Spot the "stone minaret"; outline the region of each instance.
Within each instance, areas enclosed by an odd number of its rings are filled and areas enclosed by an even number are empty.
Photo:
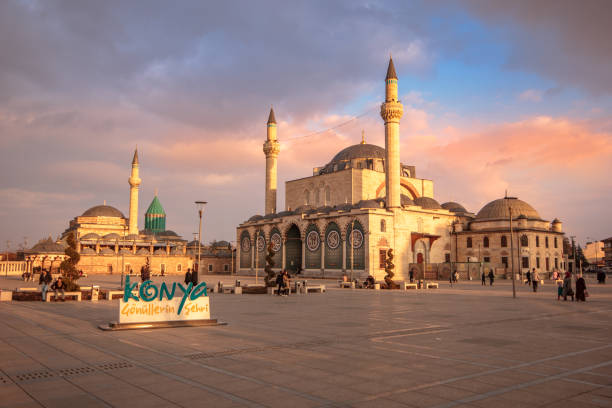
[[[134,153],[132,164],[131,175],[128,180],[130,187],[129,219],[129,226],[128,235],[138,235],[139,232],[138,227],[138,197],[139,185],[141,184],[141,180],[139,177],[139,165],[137,148]]]
[[[390,57],[386,78],[386,84],[385,101],[381,106],[381,116],[385,122],[386,176],[386,202],[387,208],[401,207],[400,190],[400,159],[399,140],[400,136],[399,127],[399,121],[403,113],[403,106],[398,100],[398,88],[397,77],[392,59]]]
[[[276,213],[277,183],[277,159],[280,149],[280,145],[277,139],[277,127],[273,109],[271,108],[267,124],[267,139],[263,146],[263,151],[266,157],[266,175],[265,198],[265,215]]]

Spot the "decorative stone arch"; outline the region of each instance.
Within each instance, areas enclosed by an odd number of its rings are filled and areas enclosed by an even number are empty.
[[[427,240],[423,238],[419,238],[414,242],[413,251],[413,263],[430,263],[429,255],[430,249]],[[423,262],[418,262],[421,261]]]
[[[285,265],[286,269],[292,274],[296,273],[303,268],[302,261],[303,258],[302,253],[302,247],[304,231],[304,228],[294,222],[290,222],[284,230],[284,237]]]
[[[400,186],[406,189],[410,194],[410,198],[413,200],[421,196],[413,185],[405,181],[400,181]],[[376,198],[380,198],[383,190],[386,186],[386,182],[382,182],[376,190]]]
[[[325,247],[324,268],[327,269],[342,269],[342,246],[343,242],[342,231],[339,225],[335,221],[327,222],[324,232],[324,243]]]
[[[274,269],[282,268],[282,252],[284,248],[284,241],[281,232],[277,226],[273,226],[270,231],[268,242],[272,242],[273,248],[271,248],[275,251],[272,258],[274,262]]]
[[[283,226],[278,229],[280,229],[282,234],[282,238],[285,240],[287,239],[287,235],[288,233],[294,225],[300,231],[300,235],[302,230],[302,229],[298,223],[291,221],[293,222],[289,222]]]
[[[321,233],[319,228],[316,223],[312,222],[305,228],[305,269],[321,269],[321,248],[322,244],[321,239]]]
[[[255,252],[255,266],[259,269],[263,269],[265,266],[265,258],[267,254],[266,248],[268,240],[267,241],[263,226],[255,230],[255,238],[253,242],[253,249]],[[259,242],[261,241],[260,238],[261,236],[263,239],[263,250]]]
[[[351,268],[359,270],[365,269],[365,260],[366,246],[365,229],[359,220],[355,218],[354,225],[352,221],[347,223],[345,234],[346,238],[344,241],[346,256],[346,268],[349,269]],[[355,240],[354,244],[351,235],[355,236]],[[353,268],[351,265],[351,257],[354,263]],[[352,233],[353,229],[356,233]]]

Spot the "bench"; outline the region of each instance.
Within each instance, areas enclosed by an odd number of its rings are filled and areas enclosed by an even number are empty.
[[[342,288],[349,288],[354,289],[355,287],[355,282],[349,282],[339,281],[339,287]]]
[[[237,294],[242,294],[242,287],[240,286],[222,286],[221,289],[222,289],[220,293]]]
[[[104,299],[109,300],[113,300],[113,296],[115,295],[119,295],[119,297],[123,297],[125,291],[121,290],[120,290],[100,289],[100,293],[104,296]]]
[[[306,293],[313,292],[318,292],[323,293],[327,290],[326,289],[325,285],[307,285],[306,288]]]
[[[64,293],[65,297],[76,297],[76,301],[81,301],[82,294],[79,290],[79,292],[66,292]],[[50,302],[52,296],[56,296],[55,295],[54,291],[51,291],[51,290],[46,293],[46,299],[44,299],[48,302]]]
[[[400,289],[402,290],[413,289],[417,289],[418,287],[419,286],[415,283],[400,282]]]
[[[3,301],[12,301],[12,291],[2,290],[0,290],[0,302]]]
[[[23,287],[22,288],[18,288],[17,291],[22,292],[36,292],[41,290],[37,288]]]
[[[428,289],[432,289],[434,288],[438,289],[439,287],[437,282],[429,282],[426,284],[426,288]]]

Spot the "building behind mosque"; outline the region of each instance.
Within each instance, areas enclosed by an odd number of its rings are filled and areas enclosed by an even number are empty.
[[[476,279],[482,271],[493,270],[496,275],[510,274],[513,266],[515,272],[521,273],[534,268],[543,273],[564,268],[562,223],[558,220],[547,221],[528,203],[512,197],[504,197],[490,202],[475,214],[454,201],[441,204],[434,199],[434,182],[417,176],[416,167],[400,163],[399,126],[404,107],[398,99],[398,80],[392,59],[390,59],[385,80],[385,98],[380,111],[385,131],[385,148],[363,142],[341,150],[324,166],[314,167],[312,175],[285,183],[285,210],[276,212],[277,158],[280,152],[275,114],[271,108],[267,124],[267,136],[263,149],[266,159],[266,177],[264,215],[253,215],[237,227],[238,272],[245,274],[259,273],[266,264],[267,248],[271,242],[275,272],[284,269],[310,277],[338,277],[346,275],[362,279],[369,275],[382,279],[385,275],[385,262],[389,249],[394,249],[395,279],[408,280],[411,270],[414,277],[447,278],[451,270]],[[510,219],[514,230],[510,235]]]
[[[75,234],[80,259],[77,268],[88,274],[95,273],[138,273],[148,260],[152,274],[183,274],[197,263],[198,249],[198,241],[188,242],[172,230],[166,229],[166,214],[156,193],[145,214],[144,230],[138,230],[138,207],[140,179],[139,174],[139,160],[137,149],[133,157],[129,182],[130,187],[129,218],[116,208],[105,203],[88,209],[80,215],[73,218],[59,240],[43,239],[24,253],[25,264],[23,269],[29,271],[44,269],[57,270],[62,260],[66,258],[64,252],[68,235]],[[219,241],[199,248],[201,262],[200,273],[230,273],[233,265],[233,255],[231,245],[225,241]]]

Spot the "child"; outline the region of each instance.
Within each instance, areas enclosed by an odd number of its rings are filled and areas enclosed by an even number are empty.
[[[563,283],[564,282],[561,281],[557,282],[557,289],[558,299],[559,301],[563,293]]]

